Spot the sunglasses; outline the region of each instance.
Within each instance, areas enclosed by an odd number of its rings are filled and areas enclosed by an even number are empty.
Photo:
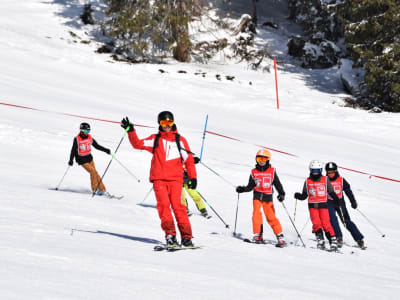
[[[86,134],[90,133],[90,129],[83,129],[82,132]]]
[[[261,156],[257,156],[256,158],[256,162],[260,163],[261,162],[265,162],[269,160],[269,158],[267,157]]]
[[[174,121],[169,119],[164,119],[166,120],[161,120],[160,123],[161,126],[164,127],[168,126],[172,127],[174,123]]]

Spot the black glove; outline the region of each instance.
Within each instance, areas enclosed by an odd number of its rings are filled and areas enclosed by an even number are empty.
[[[192,178],[194,179],[190,179],[188,182],[188,185],[189,189],[196,189],[197,185],[197,180],[196,178]]]
[[[302,194],[297,192],[294,194],[294,198],[300,200],[301,200],[302,196]]]
[[[277,197],[277,199],[281,202],[283,202],[285,198],[285,194],[279,194]]]
[[[69,166],[73,166],[73,161],[71,159],[68,163]]]
[[[354,209],[356,209],[358,206],[357,202],[355,200],[351,203],[351,207]]]
[[[242,193],[245,192],[245,188],[243,186],[239,186],[236,188],[236,192],[238,193]]]
[[[194,159],[194,163],[197,164],[201,161],[200,160],[198,157],[194,156],[193,159]]]
[[[111,153],[110,149],[106,149],[105,152],[106,153],[110,155]]]
[[[125,131],[128,127],[129,125],[129,129],[128,132],[130,132],[134,130],[134,124],[129,121],[128,117],[124,117],[126,118],[122,119],[121,123],[121,127],[125,129]]]

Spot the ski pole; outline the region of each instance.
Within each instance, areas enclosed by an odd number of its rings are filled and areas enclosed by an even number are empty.
[[[141,202],[142,205],[144,202],[150,194],[153,189],[153,187],[151,187],[151,188],[144,198]]]
[[[127,133],[130,128],[130,126],[127,126],[123,135],[115,151],[112,155],[112,157],[109,163],[98,184],[97,185],[96,189],[94,190],[92,194],[92,199],[95,196],[96,192],[100,185],[103,180],[104,177],[114,158],[115,158],[115,154],[116,154],[121,144]]]
[[[240,194],[238,193],[237,205],[236,209],[235,224],[234,229],[233,236],[236,236],[236,228],[237,222],[238,210],[239,200],[239,196]]]
[[[281,202],[291,222],[294,228],[297,233],[298,237],[301,241],[304,247],[306,247],[306,246],[301,237],[300,234],[297,229],[291,218],[287,209],[286,208],[286,207],[283,202]]]
[[[204,201],[213,211],[219,218],[224,224],[226,228],[229,228],[229,225],[224,222],[224,221],[214,209],[201,194],[196,190]]]
[[[366,216],[367,215],[364,215],[358,208],[357,210],[372,226],[383,236],[381,237],[385,237],[385,234],[380,231],[378,227],[369,220]]]
[[[69,164],[66,170],[59,183],[55,189],[55,190],[59,190],[58,189],[60,186],[66,175],[70,168]]]
[[[205,164],[200,160],[200,162],[199,163],[206,167],[208,169],[223,180],[227,183],[233,187],[237,188],[236,187],[236,186],[232,184],[232,183],[227,180],[222,176],[212,169]],[[194,157],[195,155],[196,154],[184,148],[181,149],[183,150],[189,154],[192,154]]]
[[[206,132],[208,120],[208,115],[207,113],[206,118],[205,125],[203,133],[202,145],[201,147],[200,158],[199,158],[201,162],[202,158],[204,145]]]
[[[339,205],[339,208],[341,215],[344,227],[347,229],[347,227],[344,216],[343,211],[341,205]]]
[[[294,212],[294,216],[293,221],[295,222],[297,207],[297,200],[296,198]]]
[[[139,182],[141,181],[126,167],[115,157],[114,158],[127,172]]]
[[[306,222],[300,232],[300,235],[302,233],[308,224],[308,223],[310,220],[310,218],[308,218]],[[299,239],[297,238],[296,242],[293,244],[296,246]]]
[[[237,187],[231,183],[222,176],[212,169],[205,164],[201,161],[200,160],[200,164],[201,164],[211,171],[212,172],[219,177],[224,181],[233,187]]]

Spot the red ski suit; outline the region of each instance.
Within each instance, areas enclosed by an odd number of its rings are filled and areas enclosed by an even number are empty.
[[[197,177],[193,157],[186,139],[180,135],[180,141],[181,149],[186,149],[179,152],[175,137],[177,133],[175,125],[170,132],[159,131],[160,136],[157,147],[153,150],[156,133],[144,139],[139,139],[135,130],[128,133],[130,142],[135,149],[147,150],[153,154],[150,172],[150,182],[152,182],[157,202],[157,208],[161,222],[161,226],[165,233],[165,236],[170,235],[176,235],[176,231],[174,221],[170,207],[172,207],[182,239],[192,239],[192,234],[191,225],[186,211],[186,207],[182,204],[181,199],[183,180],[183,169],[186,168],[189,178],[193,179]]]

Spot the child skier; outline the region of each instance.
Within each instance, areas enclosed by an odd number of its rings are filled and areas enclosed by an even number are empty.
[[[206,208],[204,202],[199,194],[196,189],[190,189],[188,185],[189,183],[189,178],[188,174],[186,170],[184,170],[183,178],[184,182],[183,181],[182,196],[182,202],[183,204],[186,208],[188,216],[191,216],[192,214],[189,209],[186,194],[187,191],[189,195],[193,200],[197,208],[200,212],[202,216],[206,218],[210,218],[212,216],[209,216]],[[198,157],[194,157],[194,161],[196,165],[199,161],[200,161]]]
[[[70,154],[70,158],[68,163],[71,167],[73,164],[73,160],[75,157],[76,162],[84,168],[90,174],[91,186],[92,191],[96,193],[96,195],[101,195],[110,196],[106,189],[96,169],[91,152],[91,146],[110,155],[112,151],[98,144],[94,138],[90,134],[90,125],[84,122],[80,124],[80,133],[75,137],[73,141],[73,145]]]
[[[333,162],[328,162],[325,166],[326,173],[333,188],[335,192],[340,200],[339,205],[335,205],[335,203],[332,198],[328,195],[328,206],[331,224],[332,224],[338,243],[338,247],[342,247],[343,243],[343,236],[337,218],[336,213],[338,214],[341,221],[344,225],[346,229],[350,232],[353,238],[357,243],[360,248],[364,249],[365,247],[364,243],[363,236],[355,224],[351,220],[344,200],[344,196],[343,191],[347,196],[351,203],[351,208],[356,209],[358,205],[352,191],[349,183],[342,177],[340,175],[337,169],[337,165]]]
[[[190,189],[195,189],[197,185],[197,178],[193,157],[186,139],[178,134],[176,125],[174,123],[174,117],[172,113],[168,111],[162,111],[158,116],[159,132],[144,139],[139,139],[133,125],[126,116],[121,122],[121,126],[126,130],[129,125],[128,134],[131,145],[136,149],[146,150],[153,154],[150,172],[150,182],[152,182],[157,202],[157,208],[161,222],[161,226],[165,233],[166,242],[168,247],[178,247],[175,224],[171,211],[171,206],[175,216],[181,236],[181,245],[185,247],[189,247],[193,246],[191,225],[184,206],[181,200],[183,180],[183,167],[185,166],[187,170],[190,182],[188,185]]]
[[[328,194],[332,197],[334,202],[339,203],[339,199],[334,191],[330,182],[326,176],[322,176],[322,170],[323,166],[321,162],[317,160],[312,160],[309,165],[310,174],[304,184],[302,193],[295,192],[294,197],[299,200],[304,200],[308,197],[308,203],[311,221],[313,225],[312,232],[315,233],[317,240],[317,247],[320,249],[325,249],[325,244],[323,232],[324,232],[330,244],[330,250],[335,251],[337,250],[337,240],[333,229],[330,222],[328,207]]]
[[[275,169],[270,164],[271,153],[265,149],[260,149],[256,155],[256,166],[251,172],[247,186],[238,186],[235,190],[239,193],[248,192],[254,189],[253,198],[253,211],[252,220],[254,237],[253,235],[253,242],[258,243],[263,243],[262,231],[263,223],[263,217],[260,209],[262,208],[268,222],[276,236],[278,242],[276,246],[279,247],[284,247],[286,244],[282,231],[282,227],[277,217],[276,218],[273,202],[273,185],[279,193],[277,199],[281,202],[284,201],[285,195],[283,188]]]

